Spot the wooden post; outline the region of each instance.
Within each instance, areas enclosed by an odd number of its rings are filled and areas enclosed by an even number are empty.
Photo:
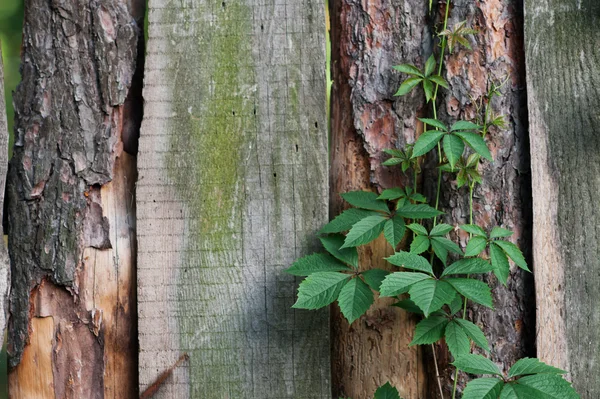
[[[149,6],[149,34],[144,93],[146,104],[140,144],[138,193],[140,389],[158,390],[156,397],[265,398],[330,398],[329,327],[327,311],[312,312],[291,310],[296,294],[296,279],[282,272],[297,258],[316,248],[316,232],[327,220],[327,128],[325,94],[325,25],[322,1],[310,0],[296,1],[228,0],[180,1],[151,0]],[[177,364],[171,376],[165,379],[163,372]],[[190,357],[181,364],[177,362],[185,352]]]
[[[596,309],[600,298],[600,247],[597,239],[600,222],[596,206],[600,203],[600,119],[599,115],[600,95],[597,89],[600,85],[599,43],[600,39],[600,3],[594,0],[543,1],[526,0],[525,24],[528,94],[530,122],[534,216],[534,262],[537,308],[537,342],[538,356],[544,361],[568,371],[576,389],[583,398],[600,398],[600,380],[594,377],[600,374],[600,320]]]

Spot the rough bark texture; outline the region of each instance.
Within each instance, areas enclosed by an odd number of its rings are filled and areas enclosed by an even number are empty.
[[[23,46],[22,82],[15,94],[16,126],[15,148],[8,179],[9,248],[12,268],[12,289],[10,299],[9,353],[12,370],[10,376],[10,395],[15,398],[48,397],[73,398],[131,398],[137,396],[135,305],[135,212],[134,204],[135,156],[123,150],[132,146],[124,140],[136,138],[134,110],[124,104],[134,77],[139,31],[132,14],[143,15],[143,5],[116,1],[79,0],[74,2],[27,0],[26,5]]]
[[[4,99],[4,80],[2,60],[0,56],[0,221],[3,221],[4,200],[4,196],[8,162],[8,148],[9,134],[7,125],[5,100]],[[5,245],[3,228],[0,223],[0,237],[2,240],[0,243],[0,332],[0,337],[4,339],[4,333],[6,326],[8,303],[10,273],[10,269],[8,253]],[[0,54],[2,54],[2,50],[0,45]]]
[[[560,1],[554,0],[532,1],[526,0],[526,44],[534,209],[534,252],[537,304],[537,339],[538,355],[542,360],[569,371],[575,387],[583,399],[600,397],[600,349],[599,340],[600,320],[598,316],[600,253],[598,238],[600,231],[597,205],[600,201],[600,140],[599,136],[600,76],[599,50],[600,34],[600,3],[594,0],[580,0]]]
[[[378,190],[404,184],[409,181],[394,168],[380,167],[384,148],[402,147],[414,141],[420,128],[417,116],[424,104],[423,94],[419,92],[400,98],[392,97],[401,82],[401,75],[393,72],[391,66],[403,63],[423,64],[422,44],[427,43],[426,2],[421,0],[387,0],[368,2],[349,0],[334,0],[332,4],[332,60],[333,70],[332,113],[330,209],[333,217],[345,207],[339,193],[363,189]],[[377,387],[389,381],[400,390],[402,397],[409,399],[424,398],[426,386],[423,355],[419,347],[408,347],[413,335],[416,319],[403,310],[390,307],[392,300],[381,300],[350,327],[336,306],[333,310],[332,321],[333,348],[332,353],[332,377],[334,397],[371,398]],[[391,247],[381,238],[361,251],[361,268],[390,267],[382,258],[392,251]]]
[[[524,69],[522,0],[490,0],[486,1],[456,0],[451,3],[449,27],[466,19],[467,25],[477,30],[478,34],[468,35],[472,50],[459,47],[445,57],[445,76],[450,85],[450,92],[440,89],[439,117],[450,124],[459,119],[474,120],[483,116],[487,102],[485,97],[493,81],[498,85],[508,79],[490,105],[490,109],[494,115],[505,115],[506,127],[502,129],[492,127],[485,137],[495,162],[482,161],[479,169],[483,178],[482,184],[476,185],[473,203],[473,222],[488,231],[497,225],[516,232],[509,240],[519,245],[528,259],[531,242],[531,200],[527,124],[527,116]],[[500,284],[494,275],[490,274],[484,278],[493,287],[494,310],[470,303],[467,308],[467,318],[482,328],[490,343],[490,358],[505,371],[517,360],[525,356],[534,356],[534,317],[535,301],[532,275],[512,265],[507,288]],[[469,191],[467,187],[458,189],[453,174],[443,174],[440,208],[446,213],[441,220],[455,226],[469,222]],[[454,367],[448,364],[452,359],[445,344],[436,346],[445,390],[450,394],[454,380]],[[428,169],[433,172],[425,186],[429,198],[435,198],[437,174],[434,168],[436,160],[431,159]],[[463,248],[468,240],[468,234],[457,229],[453,235]],[[436,23],[444,20],[445,4],[441,2],[437,8]],[[461,373],[459,377],[459,392],[463,389],[469,377]]]
[[[265,2],[261,0],[185,1],[150,0],[149,35],[144,94],[146,105],[140,141],[140,175],[138,184],[140,379],[141,391],[156,389],[155,381],[163,382],[155,397],[178,398],[330,398],[330,384],[328,311],[294,311],[296,280],[283,272],[295,259],[316,248],[316,232],[327,220],[327,127],[325,103],[325,27],[322,2],[313,0]],[[172,368],[185,352],[190,356],[164,380],[164,371]]]

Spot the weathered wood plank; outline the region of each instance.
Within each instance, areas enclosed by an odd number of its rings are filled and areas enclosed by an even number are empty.
[[[4,93],[4,78],[2,60],[2,49],[0,45],[0,220],[2,220],[4,205],[4,196],[8,163],[8,149],[9,135],[6,114],[6,107]],[[6,326],[8,306],[9,281],[10,269],[8,254],[5,244],[4,237],[3,226],[0,224],[0,237],[2,237],[0,244],[0,331],[2,331],[0,337],[4,338],[4,333]]]
[[[291,310],[295,297],[296,280],[282,272],[296,258],[316,248],[315,231],[327,221],[327,135],[326,131],[324,21],[322,2],[312,0],[296,1],[230,0],[174,1],[154,0],[149,3],[149,36],[144,94],[146,105],[140,144],[138,193],[139,224],[138,235],[139,251],[138,282],[140,362],[140,386],[143,392],[185,352],[190,359],[175,370],[158,391],[157,397],[180,398],[330,398],[328,311],[310,312]]]
[[[599,239],[600,227],[597,205],[600,201],[600,120],[599,116],[600,100],[600,64],[598,60],[600,53],[600,4],[595,0],[526,0],[525,13],[528,96],[530,123],[534,217],[534,261],[537,307],[537,342],[538,356],[545,361],[569,371],[575,387],[583,398],[600,398],[600,379],[594,378],[600,374],[600,321],[598,317],[600,253]]]

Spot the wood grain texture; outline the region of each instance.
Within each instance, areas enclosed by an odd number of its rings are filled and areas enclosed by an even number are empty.
[[[5,98],[4,95],[4,78],[2,61],[0,56],[0,220],[2,220],[4,208],[4,196],[8,164],[8,149],[9,135],[7,123]],[[10,267],[8,254],[4,239],[0,243],[0,329],[1,332],[0,336],[3,340],[5,330],[7,325],[8,305],[8,301],[10,274]],[[4,238],[3,226],[0,226],[0,237]],[[2,50],[0,45],[0,55]]]
[[[354,1],[336,0],[331,2],[332,52],[332,112],[330,190],[330,203],[331,217],[339,214],[346,206],[339,193],[356,190],[380,190],[410,182],[397,168],[382,167],[380,162],[386,158],[382,151],[386,148],[402,147],[414,141],[422,128],[417,119],[424,106],[423,93],[416,91],[405,97],[393,97],[402,79],[401,74],[393,72],[391,66],[403,63],[424,64],[422,44],[427,41],[426,1]],[[406,312],[389,306],[394,300],[380,300],[362,317],[349,326],[336,305],[332,312],[332,375],[334,397],[371,398],[377,387],[388,381],[398,388],[403,398],[418,399],[426,397],[425,362],[420,346],[408,347],[413,336],[416,319]],[[391,267],[383,258],[391,253],[391,247],[381,238],[360,250],[362,269]]]
[[[600,397],[600,380],[592,376],[600,375],[600,345],[598,345],[600,325],[597,309],[600,283],[598,272],[600,265],[599,227],[597,205],[600,201],[600,139],[597,133],[600,127],[599,107],[600,67],[599,59],[600,29],[600,3],[594,0],[552,0],[532,1],[526,0],[525,11],[527,70],[534,205],[534,262],[537,303],[537,338],[538,356],[543,360],[569,371],[575,387],[583,399]]]
[[[174,369],[155,396],[166,398],[330,398],[329,330],[328,311],[293,311],[297,281],[283,272],[295,259],[316,248],[316,232],[327,220],[327,145],[325,97],[325,27],[322,3],[314,0],[293,1],[233,0],[173,1],[151,0],[149,6],[149,34],[144,93],[146,103],[140,143],[138,194],[138,225],[139,257],[138,280],[140,363],[140,387],[143,392],[186,352],[190,359]]]
[[[9,348],[11,371],[9,377],[11,398],[30,398],[45,394],[49,379],[52,398],[137,398],[135,268],[135,208],[134,193],[136,177],[136,156],[125,151],[127,136],[135,138],[136,123],[130,106],[125,104],[134,77],[140,32],[134,19],[143,15],[142,3],[86,0],[58,4],[28,0],[25,9],[22,81],[15,95],[16,125],[15,147],[8,180],[9,246],[13,278],[10,305]],[[51,361],[39,361],[48,355]]]
[[[451,55],[446,51],[444,73],[451,90],[440,89],[439,118],[450,124],[460,119],[475,120],[484,113],[487,102],[485,97],[492,84],[501,85],[500,94],[489,103],[490,115],[505,115],[506,124],[504,128],[491,127],[486,137],[494,162],[482,161],[479,168],[483,181],[475,187],[473,206],[473,222],[489,232],[496,225],[515,231],[510,240],[518,245],[529,260],[531,243],[531,194],[527,129],[528,125],[525,85],[525,71],[523,45],[523,12],[521,0],[490,0],[483,2],[467,0],[451,1],[449,28],[462,21],[467,21],[467,26],[477,29],[477,34],[467,36],[472,50],[459,46]],[[483,278],[493,287],[494,311],[470,302],[467,309],[467,318],[482,328],[490,344],[490,357],[505,372],[519,359],[526,356],[534,356],[535,322],[535,299],[532,275],[511,264],[511,272],[506,288],[491,273]],[[453,174],[445,173],[443,177],[440,205],[446,213],[441,220],[454,226],[469,223],[469,187],[458,188]],[[446,394],[450,394],[454,380],[454,367],[448,364],[453,360],[445,344],[436,346]],[[426,169],[432,172],[424,184],[428,198],[435,198],[437,173],[434,167],[438,157],[431,157]],[[458,229],[451,236],[464,248],[468,240],[468,234]],[[446,3],[441,3],[434,11],[436,21],[442,23]],[[459,393],[471,378],[462,372],[459,376]]]

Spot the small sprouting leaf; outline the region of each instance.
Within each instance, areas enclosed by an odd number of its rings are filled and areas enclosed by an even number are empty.
[[[398,90],[394,95],[395,96],[400,96],[408,94],[413,88],[423,81],[423,78],[419,77],[414,77],[406,80],[402,83]]]
[[[433,131],[428,131],[421,134],[415,143],[413,150],[412,158],[414,158],[425,154],[435,147],[444,135],[444,133],[439,131],[435,131],[431,130]]]
[[[419,118],[419,120],[425,124],[432,126],[439,130],[445,133],[448,129],[444,123],[436,119],[424,118]]]
[[[428,233],[425,227],[420,224],[416,223],[413,223],[407,226],[407,227],[418,235],[423,235],[427,236],[429,234]]]
[[[409,292],[411,300],[421,309],[427,318],[432,313],[442,308],[443,305],[451,303],[456,295],[456,291],[448,282],[431,279],[427,279],[416,283],[410,287]]]
[[[466,165],[467,168],[473,168],[477,166],[480,160],[480,158],[479,154],[473,153],[467,158]]]
[[[366,312],[373,303],[374,299],[372,290],[359,278],[354,278],[344,285],[339,294],[338,301],[339,306],[342,313],[347,320],[349,324],[351,324]]]
[[[404,220],[400,215],[394,215],[391,219],[387,220],[384,226],[384,236],[390,245],[395,249],[398,244],[402,239],[405,233],[406,229],[405,225]]]
[[[474,133],[462,131],[454,131],[453,134],[457,135],[467,143],[476,153],[489,160],[489,161],[493,161],[492,156],[484,140],[481,135]]]
[[[485,237],[487,238],[487,235],[483,229],[479,226],[470,224],[466,224],[466,225],[459,226],[460,228],[468,233],[478,236]]]
[[[383,149],[383,152],[387,154],[395,157],[399,157],[401,158],[405,156],[405,154],[402,150],[391,148],[393,149]]]
[[[381,215],[374,216],[370,216],[360,221],[353,226],[348,233],[345,239],[344,245],[340,248],[354,247],[366,244],[372,241],[378,237],[384,229],[384,225],[388,219]]]
[[[420,254],[428,250],[430,245],[430,241],[428,237],[426,236],[420,235],[416,235],[410,245],[410,252],[416,254]]]
[[[472,122],[466,121],[456,121],[452,126],[450,130],[453,131],[477,131],[482,128],[478,125]]]
[[[461,355],[468,354],[470,350],[470,341],[467,335],[461,326],[453,319],[446,327],[444,336],[450,352],[455,358]]]
[[[465,169],[461,169],[457,174],[456,179],[457,183],[457,187],[460,188],[467,184],[469,182],[468,179],[468,174]]]
[[[544,399],[579,399],[580,397],[568,381],[565,380],[562,376],[554,374],[537,374],[523,377],[519,379],[514,383],[513,387],[519,398]]]
[[[343,262],[355,267],[358,267],[358,253],[355,247],[340,249],[343,246],[345,238],[342,234],[333,234],[331,235],[319,237],[325,249],[332,255]]]
[[[490,257],[493,268],[494,273],[498,279],[502,284],[506,286],[510,272],[510,267],[507,256],[502,249],[495,244],[493,241],[490,246]]]
[[[522,358],[515,363],[510,369],[508,374],[508,378],[533,374],[544,374],[548,373],[553,374],[566,374],[566,371],[562,370],[546,364],[542,362],[536,358]]]
[[[462,155],[464,151],[464,144],[462,140],[458,137],[454,135],[448,134],[443,137],[443,145],[444,153],[451,167],[454,168],[456,164]]]
[[[423,77],[423,75],[419,69],[415,66],[410,64],[400,64],[402,65],[392,66],[392,68],[400,72],[410,75],[418,76],[419,77]]]
[[[449,86],[447,82],[442,76],[438,75],[432,75],[428,77],[429,80],[438,85],[447,89],[449,89]]]
[[[385,270],[379,269],[371,269],[361,273],[361,275],[366,283],[375,291],[379,292],[381,284],[385,278],[390,272]]]
[[[387,166],[394,166],[400,164],[404,162],[402,159],[398,158],[390,158],[383,162],[382,165]],[[380,197],[379,199],[381,199]]]
[[[479,236],[473,236],[469,241],[465,249],[465,256],[477,256],[486,248],[487,244],[487,239],[483,237]]]
[[[354,224],[367,217],[375,215],[379,215],[379,213],[377,212],[354,208],[349,209],[344,211],[330,222],[323,227],[319,232],[322,234],[332,233],[336,233],[350,230]]]
[[[414,253],[399,251],[389,257],[385,258],[387,261],[396,266],[401,267],[408,269],[416,270],[428,273],[433,275],[433,271],[430,264],[427,259]]]
[[[493,243],[501,247],[504,252],[522,269],[530,272],[529,267],[528,269],[527,263],[520,249],[516,245],[511,242],[500,240],[495,240]]]
[[[398,272],[390,274],[385,278],[380,287],[380,297],[387,297],[396,296],[407,292],[412,285],[420,281],[427,279],[431,279],[431,276],[423,273],[405,272]]]
[[[378,197],[379,200],[393,200],[404,197],[406,196],[406,192],[403,189],[399,188],[390,188],[392,189],[387,189],[382,192]]]
[[[468,274],[487,273],[493,270],[493,269],[489,262],[481,258],[465,258],[457,261],[445,268],[441,276],[453,275],[460,274]]]
[[[509,237],[515,234],[511,231],[497,226],[492,229],[492,230],[490,234],[490,238],[494,238]]]
[[[433,227],[430,233],[431,238],[432,237],[439,236],[444,236],[454,229],[452,225],[442,223]]]
[[[470,374],[489,374],[502,376],[502,374],[497,366],[490,360],[486,358],[481,355],[473,354],[464,354],[466,355],[459,356],[452,364],[460,370],[466,372]]]
[[[442,338],[446,326],[449,322],[447,318],[438,316],[431,316],[431,317],[424,319],[417,324],[413,339],[409,346],[431,344],[436,342]]]
[[[374,399],[400,399],[400,396],[396,388],[392,387],[388,381],[386,384],[378,388],[375,393]]]
[[[341,196],[345,201],[356,207],[369,210],[380,211],[386,213],[390,213],[387,203],[378,199],[378,195],[374,192],[362,191],[354,191],[345,193],[341,194]]]
[[[493,309],[493,304],[490,287],[482,281],[468,278],[449,278],[445,280],[453,286],[460,294],[477,303]]]
[[[392,305],[393,306],[399,307],[407,311],[417,314],[423,315],[422,311],[412,300],[408,299],[404,299]]]
[[[419,193],[415,193],[410,195],[410,199],[415,202],[418,202],[423,203],[427,202],[427,198],[423,195]]]
[[[302,281],[298,289],[298,298],[296,302],[292,307],[306,309],[318,309],[333,303],[338,297],[340,291],[351,275],[333,272],[321,272],[312,274]]]
[[[429,76],[430,75],[434,72],[436,65],[436,61],[434,55],[432,54],[428,59],[425,64],[425,70],[424,68],[425,76]]]
[[[487,339],[484,334],[478,326],[471,322],[467,320],[463,319],[454,319],[465,331],[471,340],[478,346],[488,352],[489,352],[489,345]]]
[[[288,273],[297,276],[308,276],[314,273],[321,272],[351,271],[351,269],[328,254],[320,253],[316,253],[297,259],[290,268],[286,269],[286,273]]]
[[[450,315],[453,315],[463,308],[463,299],[460,295],[456,295],[452,302],[448,305],[448,306],[450,310]]]
[[[503,386],[504,386],[504,381],[499,378],[481,378],[470,381],[465,388],[463,394],[462,399],[498,399]]]
[[[426,219],[441,215],[443,212],[439,211],[432,207],[426,204],[407,204],[397,210],[397,214],[405,218],[414,219]]]
[[[423,87],[426,97],[426,101],[428,102],[432,100],[434,95],[434,90],[433,83],[428,79],[423,79],[422,84],[423,82]]]

